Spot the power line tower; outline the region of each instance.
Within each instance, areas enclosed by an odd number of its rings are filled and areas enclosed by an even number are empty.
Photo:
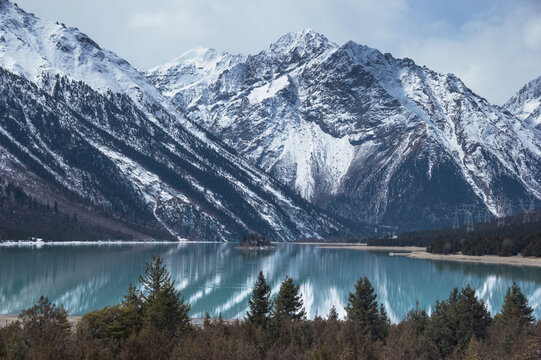
[[[483,210],[478,210],[477,212],[477,216],[476,221],[477,223],[481,223],[483,220],[483,214],[484,214]]]
[[[498,204],[500,208],[499,214],[498,215],[498,219],[497,226],[498,228],[502,227],[506,225],[507,207],[507,200],[505,200],[500,196],[498,199]]]
[[[484,221],[485,223],[489,223],[490,221],[491,215],[492,215],[490,211],[486,210],[484,212]]]
[[[530,216],[530,212],[525,203],[522,199],[519,199],[519,202],[521,210],[523,213],[523,223],[529,223],[531,220]]]
[[[466,226],[466,231],[469,232],[474,231],[473,216],[475,205],[464,205],[462,209],[464,213],[464,222]]]
[[[459,213],[458,209],[455,208],[455,209],[452,214],[453,216],[453,229],[456,230],[460,228]]]
[[[529,199],[529,205],[528,210],[530,214],[530,220],[536,220],[532,218],[534,216],[535,212],[535,200],[536,200],[535,196],[530,196]]]

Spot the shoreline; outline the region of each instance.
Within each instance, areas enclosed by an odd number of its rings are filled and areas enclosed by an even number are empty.
[[[220,244],[222,243],[226,244],[228,242],[218,242],[196,241],[176,241],[174,240],[170,241],[160,240],[152,241],[150,240],[146,241],[142,240],[138,241],[130,240],[110,240],[88,241],[43,241],[17,240],[2,240],[0,243],[0,247],[32,247],[55,246],[76,246],[99,245],[172,245],[195,244],[212,244],[216,243]]]
[[[297,245],[309,245],[328,246],[333,247],[342,246],[346,247],[357,246],[367,246],[366,243],[357,243],[337,242],[333,243],[325,242],[291,242],[288,244]]]
[[[306,245],[324,249],[342,249],[362,251],[385,251],[391,253],[392,256],[402,256],[415,259],[421,259],[437,261],[446,261],[478,263],[508,265],[513,266],[520,266],[541,267],[541,258],[526,257],[518,256],[503,257],[495,255],[489,255],[479,256],[456,254],[436,254],[428,253],[425,247],[409,246],[372,246],[365,243],[354,243],[338,242],[334,243],[314,242],[291,242],[285,244],[292,245]],[[158,245],[162,244],[175,245],[191,244],[212,243],[216,242],[174,241],[134,241],[105,240],[101,241],[75,241],[61,242],[57,241],[47,242],[25,241],[0,241],[0,248],[5,247],[31,247],[40,248],[44,246],[71,246],[100,245],[104,246],[119,245]],[[270,250],[278,248],[274,243],[269,247],[249,247],[235,246],[239,250],[251,251],[256,250]],[[0,327],[7,315],[0,314]]]
[[[411,252],[394,254],[396,255],[410,258],[440,261],[450,261],[457,262],[478,263],[503,265],[520,266],[541,267],[541,258],[537,258],[517,256],[503,257],[495,255],[474,256],[470,255],[454,254],[434,254],[423,251],[415,251]]]
[[[361,251],[387,251],[392,252],[397,251],[401,253],[401,255],[405,253],[410,253],[415,252],[424,251],[427,249],[423,247],[411,246],[372,246],[364,244],[348,244],[350,245],[338,244],[335,245],[331,244],[325,244],[323,245],[319,244],[318,248],[331,249],[345,249]]]
[[[494,255],[475,256],[471,255],[455,254],[438,254],[428,253],[425,247],[407,246],[371,246],[366,244],[356,243],[357,244],[349,243],[321,244],[322,243],[299,243],[309,245],[317,245],[318,248],[331,249],[345,249],[361,251],[388,251],[393,253],[392,256],[401,256],[416,259],[421,259],[437,261],[447,261],[490,264],[517,266],[541,267],[541,258],[515,256],[505,257]]]

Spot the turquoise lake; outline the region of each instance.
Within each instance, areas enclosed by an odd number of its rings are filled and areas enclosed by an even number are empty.
[[[463,287],[469,284],[476,289],[478,296],[483,299],[492,315],[499,311],[507,288],[515,281],[520,285],[535,310],[536,317],[541,319],[541,268],[466,263],[412,259],[400,256],[389,256],[388,252],[362,251],[343,249],[323,249],[313,245],[282,244],[274,250],[252,253],[243,253],[230,244],[131,244],[63,246],[46,245],[41,247],[0,247],[0,313],[17,313],[33,305],[40,295],[45,295],[58,304],[63,304],[71,315],[78,315],[120,302],[130,282],[136,283],[138,275],[144,271],[145,263],[155,255],[161,255],[176,282],[176,287],[191,305],[191,317],[202,317],[208,311],[213,317],[221,313],[224,318],[243,318],[247,307],[252,287],[259,271],[263,271],[272,287],[273,296],[277,293],[280,283],[289,274],[300,287],[308,317],[325,316],[334,304],[342,317],[348,296],[358,278],[365,275],[372,283],[378,295],[377,301],[384,304],[392,322],[400,321],[417,302],[429,311],[436,300],[447,298],[453,287]]]

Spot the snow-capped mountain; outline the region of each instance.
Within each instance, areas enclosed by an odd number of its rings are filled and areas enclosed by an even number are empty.
[[[38,198],[44,188],[61,195],[68,207],[70,198],[96,214],[107,214],[123,220],[123,224],[150,224],[153,229],[191,240],[237,240],[244,234],[251,231],[267,234],[277,240],[292,240],[301,237],[317,237],[347,233],[346,229],[272,178],[263,171],[209,138],[208,134],[173,111],[169,101],[139,72],[112,52],[102,49],[87,36],[75,29],[41,20],[5,0],[0,0],[0,147],[2,154],[0,177],[11,181]]]
[[[221,74],[233,66],[245,60],[245,57],[241,55],[231,55],[224,52],[220,53],[212,49],[197,48],[189,51],[183,54],[169,63],[151,70],[154,75],[153,79],[156,85],[158,85],[165,96],[174,99],[174,103],[181,103],[186,106],[207,87],[216,81]]]
[[[0,66],[12,72],[19,74],[36,83],[40,83],[44,76],[59,74],[78,81],[83,81],[96,90],[103,93],[108,91],[126,93],[135,98],[143,98],[152,103],[163,103],[163,98],[153,85],[148,83],[142,74],[131,66],[128,62],[110,51],[103,49],[85,34],[81,32],[76,28],[67,27],[63,24],[43,21],[32,14],[27,13],[16,5],[6,0],[0,0]]]
[[[519,118],[524,121],[526,125],[537,129],[541,132],[541,77],[538,77],[527,84],[516,94],[505,103],[504,107]]]
[[[514,116],[473,93],[453,74],[444,75],[419,66],[409,59],[399,59],[353,42],[338,46],[320,34],[308,30],[285,35],[265,51],[245,57],[198,50],[186,62],[182,57],[164,66],[152,69],[146,75],[188,118],[206,128],[224,142],[282,181],[312,203],[351,219],[398,226],[403,229],[449,224],[454,206],[473,203],[478,211],[487,210],[494,214],[502,214],[505,201],[541,196],[541,143],[528,126]]]

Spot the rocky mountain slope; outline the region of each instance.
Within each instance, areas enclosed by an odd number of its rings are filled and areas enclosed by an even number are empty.
[[[346,229],[259,169],[209,137],[207,133],[175,112],[167,99],[139,72],[113,53],[103,49],[77,29],[43,21],[6,0],[0,0],[0,146],[3,160],[0,164],[0,177],[18,186],[37,199],[58,201],[62,210],[81,214],[84,209],[88,221],[103,225],[112,221],[111,229],[121,228],[137,238],[154,237],[158,234],[192,240],[239,240],[244,233],[255,232],[266,234],[277,240],[292,240],[300,237],[325,236],[349,233]],[[134,224],[144,228],[140,232]]]
[[[516,94],[512,98],[508,100],[504,106],[505,108],[524,122],[528,126],[535,128],[541,132],[541,77],[533,80],[527,84]]]
[[[287,185],[310,202],[347,218],[396,226],[401,230],[446,225],[452,221],[452,209],[462,204],[472,204],[477,211],[488,211],[495,215],[504,214],[506,201],[541,196],[541,142],[526,124],[502,108],[492,105],[466,87],[456,76],[440,74],[417,65],[411,59],[399,59],[353,42],[339,46],[317,33],[309,30],[286,35],[257,55],[237,56],[201,49],[186,54],[168,64],[150,70],[146,75],[173,103],[179,111]]]

